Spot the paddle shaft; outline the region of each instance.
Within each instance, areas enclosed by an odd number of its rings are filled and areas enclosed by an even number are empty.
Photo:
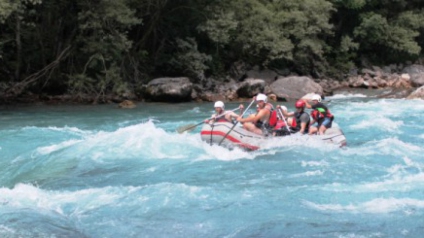
[[[233,112],[237,110],[239,110],[239,108],[237,108],[230,111],[227,111],[221,114],[214,117],[212,117],[205,120],[210,120],[215,118],[215,119],[223,116],[231,112]],[[192,126],[185,128],[184,129],[180,131],[177,129],[178,132],[181,133],[185,131],[189,130],[198,126],[204,123],[204,121],[200,122]]]
[[[232,127],[225,135],[219,143],[218,145],[222,145],[221,144],[232,130],[233,130],[238,123],[238,120]],[[242,114],[241,117],[245,116],[244,115],[249,109],[254,102],[256,100],[252,100],[252,101],[246,109]]]
[[[289,133],[290,131],[290,130],[288,126],[288,124],[285,118],[281,108],[277,109],[279,113],[285,124],[288,131]]]

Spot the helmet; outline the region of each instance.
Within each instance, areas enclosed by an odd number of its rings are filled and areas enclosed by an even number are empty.
[[[217,102],[216,101],[214,105],[215,109],[216,107],[224,109],[225,107],[224,103],[222,101],[218,101]]]
[[[312,101],[317,100],[319,102],[321,102],[321,96],[317,94],[314,94],[312,97]]]
[[[302,100],[298,100],[297,102],[296,100],[295,107],[298,108],[304,108],[306,105],[304,101]]]
[[[262,101],[267,102],[267,96],[264,94],[259,93],[256,97],[256,101]]]

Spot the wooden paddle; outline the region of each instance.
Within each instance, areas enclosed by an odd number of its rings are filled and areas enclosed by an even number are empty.
[[[196,124],[190,124],[179,127],[176,131],[180,134],[186,131],[190,131],[194,129],[198,126],[204,123],[204,120]],[[232,110],[231,110],[221,114],[214,117],[213,117],[206,119],[205,120],[209,120],[219,118],[231,112],[233,112],[240,109],[241,108],[237,108]]]

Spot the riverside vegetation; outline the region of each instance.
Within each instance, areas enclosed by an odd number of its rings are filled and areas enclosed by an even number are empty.
[[[393,64],[422,63],[424,40],[424,2],[420,0],[353,0],[349,1],[335,0],[294,0],[276,1],[254,0],[119,0],[85,1],[45,0],[0,0],[0,94],[2,102],[16,101],[25,98],[30,101],[56,97],[66,100],[85,102],[106,102],[114,98],[118,100],[143,98],[142,87],[156,77],[187,77],[194,83],[232,78],[238,80],[239,75],[233,71],[237,68],[245,71],[256,67],[275,70],[283,75],[296,74],[322,80],[327,79],[346,81],[346,74],[350,71],[374,65],[381,66]]]

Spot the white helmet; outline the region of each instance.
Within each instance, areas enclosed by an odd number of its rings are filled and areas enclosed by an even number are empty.
[[[312,97],[312,101],[317,100],[319,102],[321,102],[321,96],[318,94],[314,94]]]
[[[262,101],[267,102],[267,96],[264,94],[259,93],[256,97],[256,101]]]
[[[283,105],[280,106],[280,107],[283,111],[287,111],[287,107]]]
[[[216,103],[215,101],[214,107],[217,108],[217,107],[220,108],[224,109],[225,107],[224,103],[221,101],[217,101]]]

